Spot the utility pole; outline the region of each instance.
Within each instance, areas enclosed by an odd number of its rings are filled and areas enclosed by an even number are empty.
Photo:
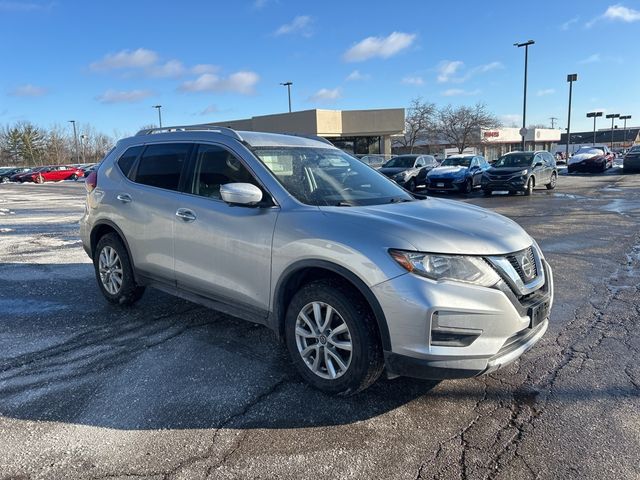
[[[527,84],[528,55],[528,46],[533,45],[536,41],[530,40],[523,43],[514,43],[514,46],[519,47],[525,47],[525,55],[524,78],[524,84],[523,107],[523,117],[522,128],[519,133],[521,134],[522,140],[522,151],[525,151],[525,137],[527,133],[526,124],[526,106]]]
[[[611,118],[611,136],[610,149],[613,150],[614,134],[614,119],[620,117],[620,116],[619,112],[615,114],[607,114],[606,117],[607,119]]]
[[[151,108],[153,108],[157,109],[158,115],[159,124],[159,128],[162,128],[162,122],[161,111],[162,105],[155,105]]]
[[[286,82],[280,83],[281,86],[286,86],[288,91],[288,104],[289,112],[290,114],[292,110],[291,105],[291,86],[294,84],[290,81],[288,81]]]
[[[568,108],[567,131],[567,137],[565,153],[565,161],[568,162],[569,156],[569,148],[571,131],[570,128],[571,116],[572,94],[572,85],[574,81],[577,81],[577,74],[567,74],[567,81],[569,84],[569,101]]]
[[[551,123],[551,128],[554,129],[555,129],[555,122],[559,119],[556,117],[550,117]]]
[[[67,122],[72,123],[73,127],[74,136],[75,154],[75,163],[79,163],[78,158],[79,160],[78,149],[78,140],[76,126],[76,121],[74,120],[70,120]]]
[[[593,126],[593,141],[592,145],[595,146],[596,140],[596,121],[597,117],[601,117],[604,113],[600,111],[593,111],[595,112],[590,112],[586,114],[587,119],[588,118],[593,118],[594,125]]]

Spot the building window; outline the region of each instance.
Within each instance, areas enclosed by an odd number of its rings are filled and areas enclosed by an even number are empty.
[[[375,154],[379,154],[383,152],[382,139],[380,136],[360,136],[358,137],[329,137],[327,138],[332,144],[348,153],[358,155]]]

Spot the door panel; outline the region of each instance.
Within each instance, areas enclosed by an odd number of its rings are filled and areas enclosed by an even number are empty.
[[[215,145],[200,145],[194,157],[192,182],[190,187],[192,194],[183,194],[176,209],[187,209],[196,219],[186,220],[182,217],[174,216],[175,259],[176,278],[178,286],[229,303],[242,303],[265,311],[269,309],[272,241],[279,208],[270,206],[259,207],[233,206],[221,200],[219,192],[220,185],[237,182],[258,184],[239,159],[223,147]]]

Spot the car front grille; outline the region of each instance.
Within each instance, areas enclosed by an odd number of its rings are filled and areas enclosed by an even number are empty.
[[[507,258],[522,280],[525,284],[536,278],[538,274],[536,262],[532,247],[530,247],[525,250],[509,256]],[[523,262],[525,255],[530,263],[523,265]],[[529,269],[526,273],[524,269],[528,266]]]

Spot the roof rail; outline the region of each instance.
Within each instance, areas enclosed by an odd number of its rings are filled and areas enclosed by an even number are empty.
[[[167,132],[197,131],[207,131],[219,133],[237,139],[235,140],[243,141],[242,137],[238,133],[238,132],[230,128],[206,124],[199,124],[197,125],[171,126],[155,128],[144,129],[137,132],[136,136],[153,134]]]
[[[287,135],[305,138],[318,141],[329,145],[334,146],[329,140],[323,137],[317,135],[309,134],[292,133],[286,132],[288,133],[283,133],[283,135]]]

